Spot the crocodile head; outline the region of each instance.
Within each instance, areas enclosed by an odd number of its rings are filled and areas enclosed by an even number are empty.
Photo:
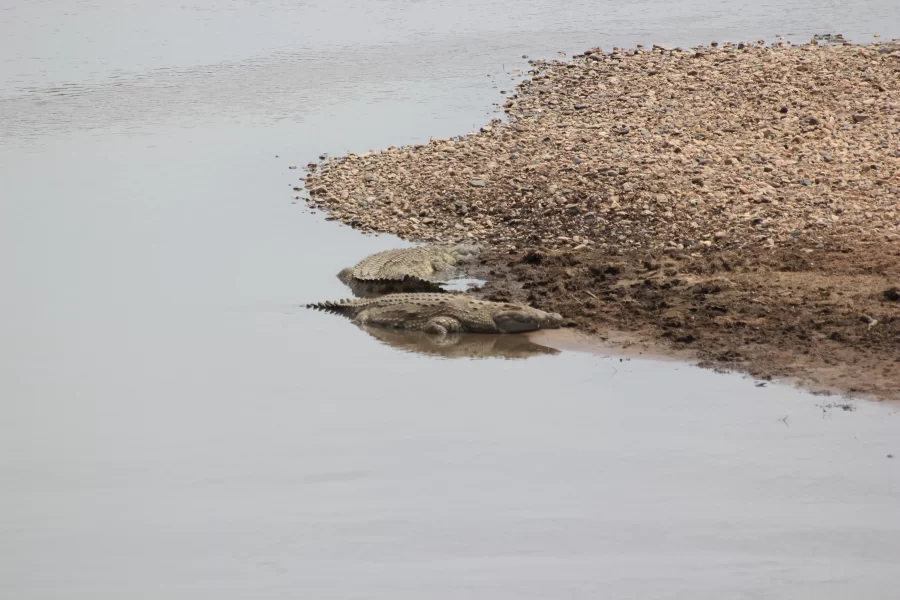
[[[493,315],[493,319],[499,331],[505,333],[513,333],[538,330],[559,328],[563,323],[563,317],[558,313],[550,313],[527,306],[519,306],[507,303],[502,309]]]
[[[464,262],[475,259],[481,252],[482,247],[476,244],[459,244],[452,247],[449,252],[458,262]]]

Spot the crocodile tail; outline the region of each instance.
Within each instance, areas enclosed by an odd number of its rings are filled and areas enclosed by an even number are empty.
[[[412,282],[420,282],[424,284],[431,284],[437,282],[437,279],[432,279],[410,274],[404,274],[392,277],[375,277],[359,276],[355,277],[358,281],[362,281],[368,283]]]
[[[329,301],[313,303],[309,303],[304,306],[307,308],[336,314],[353,315],[359,308],[359,302],[352,299],[343,299],[338,301]]]
[[[363,284],[372,287],[378,286],[384,289],[386,293],[409,293],[418,292],[441,293],[446,291],[438,282],[429,280],[412,275],[406,274],[402,278],[394,279],[373,279],[361,280]]]

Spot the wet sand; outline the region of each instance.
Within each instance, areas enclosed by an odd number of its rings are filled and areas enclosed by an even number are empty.
[[[898,303],[891,299],[892,284],[900,278],[899,255],[893,247],[844,247],[840,250],[776,250],[748,257],[746,253],[712,249],[695,255],[638,253],[617,255],[585,251],[530,251],[489,255],[475,270],[490,281],[476,293],[488,299],[524,302],[568,316],[568,325],[626,349],[634,346],[682,358],[715,370],[747,373],[760,380],[792,382],[815,392],[885,399],[900,399],[900,324]]]

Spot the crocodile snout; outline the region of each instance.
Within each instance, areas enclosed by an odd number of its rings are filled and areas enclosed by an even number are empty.
[[[561,314],[557,313],[548,313],[544,326],[546,328],[558,328],[562,326],[564,320]]]
[[[500,331],[506,333],[511,333],[531,331],[548,328],[557,328],[561,326],[563,322],[562,316],[557,313],[549,313],[535,309],[510,310],[499,314],[494,317],[495,323]]]

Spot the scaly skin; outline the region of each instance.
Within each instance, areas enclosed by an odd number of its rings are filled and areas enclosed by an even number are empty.
[[[400,280],[360,280],[348,275],[350,268],[343,270],[338,276],[340,280],[348,286],[353,294],[360,298],[372,298],[397,293],[413,293],[417,292],[446,293],[439,283],[433,282],[411,277]]]
[[[445,281],[456,275],[460,264],[474,259],[481,251],[480,246],[459,244],[450,246],[423,246],[389,250],[376,253],[364,258],[352,267],[343,269],[338,275],[339,280],[352,287],[352,282],[380,282],[395,281],[412,282],[419,280],[426,282],[436,282]]]
[[[545,312],[525,305],[484,301],[460,294],[411,293],[407,294],[393,294],[371,299],[357,299],[308,304],[307,307],[342,314],[350,318],[357,324],[415,330],[443,336],[449,333],[514,333],[561,327],[563,319],[559,314]]]

